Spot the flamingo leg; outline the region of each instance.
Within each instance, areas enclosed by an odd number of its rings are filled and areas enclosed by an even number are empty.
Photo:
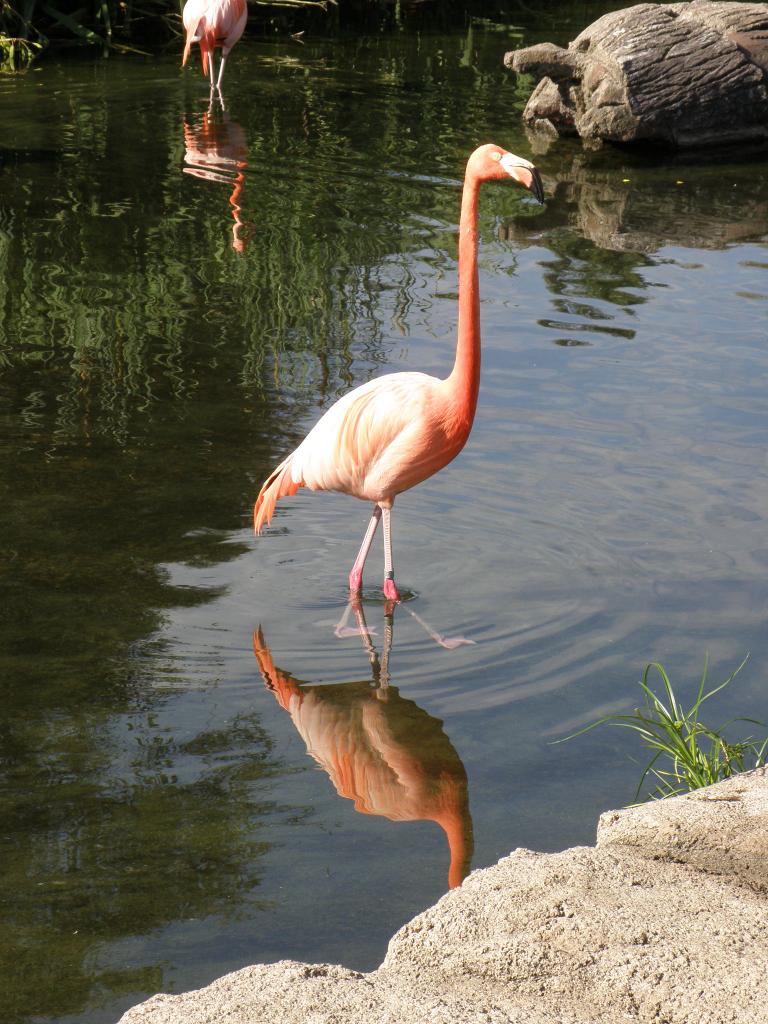
[[[210,79],[210,84],[211,98],[215,87],[214,51],[211,48],[208,57],[208,67]]]
[[[353,594],[359,592],[362,584],[363,568],[382,515],[382,509],[375,504],[373,512],[357,556],[349,575],[349,588]]]
[[[395,585],[394,578],[391,537],[391,526],[390,522],[391,508],[383,508],[382,512],[383,516],[385,577],[383,590],[385,597],[389,600],[400,601],[400,595]]]
[[[220,91],[223,77],[225,64],[227,56],[229,51],[222,48],[222,52],[220,62],[219,72],[216,87]]]

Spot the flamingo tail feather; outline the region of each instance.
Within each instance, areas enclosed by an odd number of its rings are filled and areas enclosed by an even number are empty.
[[[195,40],[195,36],[198,28],[199,21],[189,25],[187,29],[185,43],[182,60],[182,66],[185,66],[190,54],[192,44]]]
[[[254,505],[254,530],[256,534],[260,533],[265,524],[268,525],[271,521],[277,501],[282,497],[293,495],[302,486],[303,481],[295,482],[291,476],[291,463],[289,458],[279,465],[267,479],[261,489]]]

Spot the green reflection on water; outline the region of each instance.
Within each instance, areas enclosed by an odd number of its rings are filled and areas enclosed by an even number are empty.
[[[13,735],[3,760],[2,820],[15,828],[4,853],[3,902],[6,912],[0,958],[6,991],[4,1019],[23,1019],[30,1014],[54,1017],[84,1009],[101,988],[114,994],[160,985],[161,968],[93,969],[94,947],[128,935],[139,935],[177,920],[236,912],[239,901],[259,883],[259,861],[270,845],[259,835],[258,820],[276,811],[272,804],[256,800],[250,786],[276,770],[269,740],[256,720],[238,720],[219,733],[199,734],[183,744],[156,725],[150,713],[128,715],[123,737],[115,736],[115,701],[100,714],[71,716],[63,708],[45,717],[28,715],[5,722]],[[128,761],[122,777],[113,776],[116,752]],[[176,774],[182,769],[197,776],[186,784]]]
[[[3,500],[2,730],[0,803],[3,825],[2,1020],[113,1019],[116,1006],[169,985],[168,964],[118,952],[128,942],[186,921],[260,910],[255,895],[273,820],[301,821],[305,808],[279,806],[271,796],[269,779],[286,771],[256,714],[225,715],[213,728],[184,701],[185,690],[196,683],[159,640],[166,609],[209,601],[218,591],[173,585],[164,565],[217,565],[244,550],[227,536],[244,522],[256,481],[288,443],[302,411],[376,369],[386,358],[380,298],[386,292],[396,325],[406,320],[411,299],[407,255],[420,248],[453,250],[456,188],[434,188],[434,174],[455,182],[461,159],[503,75],[469,67],[466,37],[430,42],[363,41],[332,52],[327,46],[283,63],[261,48],[251,54],[249,83],[233,74],[231,107],[212,112],[170,61],[151,83],[141,63],[44,66],[0,94],[15,143],[3,155],[0,212],[0,478]],[[403,170],[424,169],[420,214],[403,230]],[[429,161],[422,161],[424,133],[433,140]],[[210,177],[182,173],[200,162]]]

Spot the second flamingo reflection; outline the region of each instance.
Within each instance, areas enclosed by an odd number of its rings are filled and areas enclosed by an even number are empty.
[[[183,128],[185,146],[184,173],[203,180],[230,186],[229,206],[232,219],[232,248],[242,255],[254,230],[253,224],[242,219],[241,201],[246,179],[248,149],[247,140],[242,126],[231,118],[224,109],[218,110],[213,102],[198,120],[185,119]]]
[[[257,533],[271,520],[277,500],[301,488],[343,492],[374,503],[371,519],[349,576],[350,591],[356,593],[361,589],[364,564],[380,520],[384,529],[384,594],[390,600],[401,600],[394,579],[390,524],[391,510],[396,496],[433,475],[456,457],[469,437],[476,409],[480,375],[480,316],[477,259],[477,208],[479,188],[483,182],[513,179],[543,203],[543,188],[538,170],[529,162],[489,143],[476,149],[467,161],[460,215],[459,258],[458,336],[453,370],[445,380],[417,372],[393,373],[371,381],[346,394],[326,412],[301,443],[268,477],[261,489],[254,507],[254,526]]]

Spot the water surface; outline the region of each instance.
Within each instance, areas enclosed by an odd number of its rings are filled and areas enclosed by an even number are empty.
[[[193,988],[243,964],[286,957],[375,967],[395,929],[446,891],[450,875],[492,863],[517,845],[546,851],[593,840],[597,814],[630,801],[638,771],[610,729],[555,747],[549,742],[609,711],[632,706],[644,662],[660,658],[686,696],[693,692],[707,650],[718,680],[751,651],[751,660],[713,713],[768,718],[766,619],[768,553],[765,382],[768,365],[768,179],[764,163],[742,154],[643,157],[529,140],[518,122],[527,91],[500,67],[512,30],[480,22],[466,32],[238,46],[227,69],[226,110],[210,109],[197,70],[180,76],[177,58],[47,63],[0,83],[0,463],[2,534],[0,805],[2,816],[2,1020],[107,1023],[149,993]],[[372,552],[363,606],[375,651],[354,635],[334,635],[368,509],[347,496],[301,493],[281,503],[272,528],[255,540],[249,526],[257,486],[337,394],[387,370],[449,371],[455,334],[457,217],[463,160],[488,138],[537,160],[548,188],[544,210],[515,188],[486,187],[480,210],[483,373],[478,418],[468,447],[448,470],[398,499],[394,524],[397,579],[413,598],[391,613],[380,598],[380,548]],[[476,641],[448,650],[436,643],[412,612],[441,635]],[[543,24],[527,30],[526,42],[548,36]]]

